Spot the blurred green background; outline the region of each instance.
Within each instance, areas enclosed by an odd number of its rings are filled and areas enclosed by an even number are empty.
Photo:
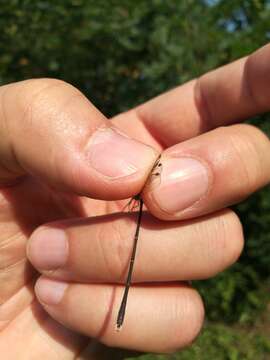
[[[77,86],[108,117],[138,104],[168,89],[200,75],[206,71],[248,54],[270,41],[270,0],[204,0],[146,0],[103,0],[68,0],[62,1],[0,0],[0,84],[35,77],[53,77],[60,78]],[[267,187],[236,207],[244,226],[246,241],[245,250],[239,262],[230,269],[213,279],[196,283],[205,301],[207,318],[203,333],[191,348],[170,356],[142,355],[141,359],[194,359],[207,360],[270,359],[270,311],[267,307],[269,300],[270,248],[270,191]],[[269,114],[249,120],[270,134]]]

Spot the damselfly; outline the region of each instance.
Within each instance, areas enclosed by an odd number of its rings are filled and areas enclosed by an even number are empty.
[[[133,246],[131,255],[129,263],[129,267],[127,276],[125,284],[125,288],[120,307],[118,313],[116,324],[116,330],[120,330],[123,324],[125,315],[129,290],[131,285],[133,269],[136,255],[137,246],[142,218],[143,202],[141,194],[137,194],[137,195],[133,197],[127,205],[131,207],[130,211],[134,211],[135,207],[139,207],[136,228],[135,233],[133,241]],[[156,177],[160,175],[162,165],[160,162],[160,155],[154,165],[148,180],[151,183],[152,177]]]

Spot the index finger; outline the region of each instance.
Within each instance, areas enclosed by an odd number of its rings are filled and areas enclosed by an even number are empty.
[[[220,126],[235,123],[254,115],[268,111],[270,107],[270,95],[269,91],[270,73],[270,43],[250,55],[225,66],[212,71],[200,77],[161,95],[130,111],[117,116],[112,121],[127,132],[138,139],[160,147],[160,149],[168,147]]]

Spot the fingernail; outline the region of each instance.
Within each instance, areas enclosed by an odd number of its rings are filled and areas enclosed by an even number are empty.
[[[97,130],[92,136],[86,150],[88,152],[88,156],[91,166],[96,170],[107,177],[116,178],[127,176],[135,173],[140,170],[151,167],[157,155],[154,150],[149,146],[128,137],[122,134],[117,130],[108,127]]]
[[[64,266],[67,260],[68,256],[68,240],[66,235],[64,231],[60,229],[45,228],[39,230],[32,235],[29,241],[27,252],[30,260],[36,268],[43,270],[52,270]]]
[[[49,305],[55,305],[59,303],[62,299],[68,284],[64,282],[53,280],[46,278],[40,277],[42,278],[39,278],[35,286],[35,292],[38,298],[41,302],[46,304]]]
[[[152,195],[157,204],[160,208],[168,213],[173,214],[177,213],[189,207],[205,195],[208,189],[209,183],[209,175],[206,166],[196,159],[183,157],[179,158],[166,158],[162,163],[162,171],[160,175],[160,180],[159,185],[153,189]]]

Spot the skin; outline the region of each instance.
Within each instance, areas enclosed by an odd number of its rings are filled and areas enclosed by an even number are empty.
[[[212,277],[236,261],[242,251],[243,237],[241,225],[236,215],[227,207],[243,199],[269,182],[270,176],[269,139],[259,130],[252,126],[237,123],[253,115],[268,111],[270,107],[269,85],[270,77],[270,46],[267,45],[248,57],[223,67],[168,92],[134,109],[119,115],[107,122],[103,115],[77,90],[62,81],[50,79],[31,80],[0,87],[0,182],[1,186],[0,195],[0,352],[5,359],[36,359],[46,355],[46,359],[98,359],[112,357],[112,348],[116,347],[141,351],[171,352],[190,344],[198,334],[203,324],[204,310],[200,295],[185,281]],[[198,159],[207,169],[209,177],[208,191],[193,205],[173,213],[166,212],[157,202],[158,186],[151,182],[144,186],[160,152],[164,175],[169,160],[175,157]],[[116,127],[129,136],[151,146],[148,158],[136,173],[114,179],[101,175],[92,168],[84,155],[95,130],[109,126]],[[126,199],[141,191],[148,210],[143,217],[137,257],[124,326],[119,333],[114,330],[116,316],[123,289],[123,282],[132,244],[131,230],[135,227],[136,214],[121,213]],[[48,270],[42,265],[40,253],[35,250],[32,242],[43,230],[63,230],[68,242],[68,261],[60,267]],[[52,287],[59,282],[66,285],[62,299],[55,305],[44,302],[44,284]]]

